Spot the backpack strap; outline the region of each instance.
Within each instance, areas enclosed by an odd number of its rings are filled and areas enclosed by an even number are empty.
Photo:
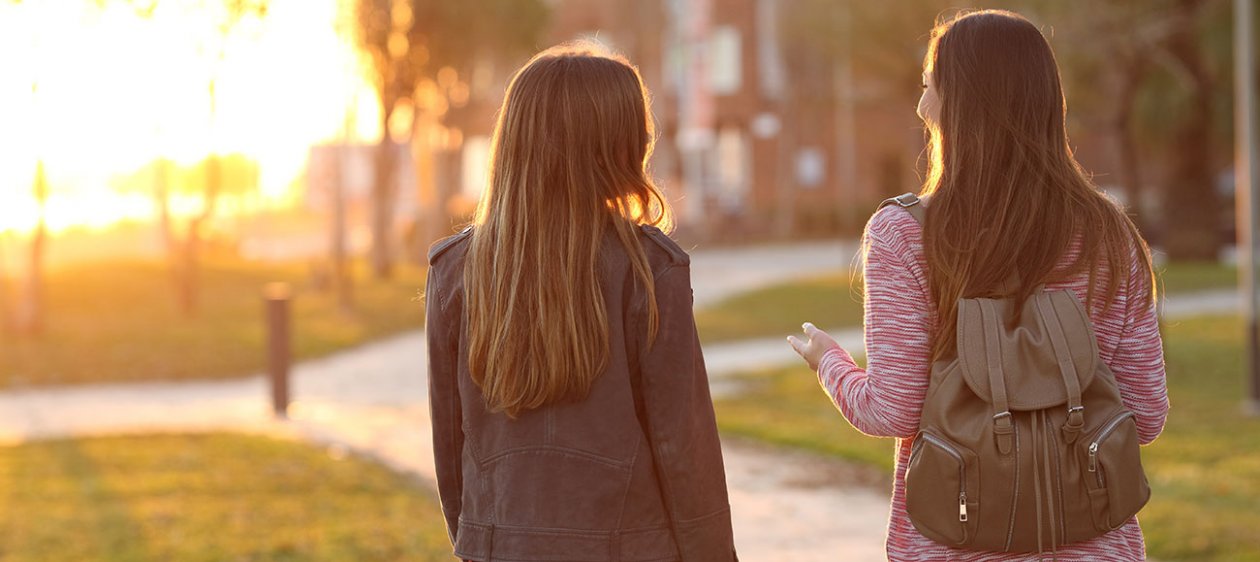
[[[921,226],[925,225],[925,212],[926,202],[910,191],[906,193],[895,197],[884,200],[880,205],[879,208],[890,205],[896,205],[906,210]]]
[[[1046,331],[1059,364],[1060,371],[1068,396],[1068,416],[1062,431],[1067,444],[1074,443],[1084,426],[1082,398],[1082,390],[1076,366],[1072,358],[1060,318],[1049,301],[1050,297],[1045,294],[1038,294],[1033,297],[1045,323]]]
[[[977,299],[983,319],[982,323],[985,339],[985,349],[987,357],[988,376],[993,407],[994,436],[999,452],[1003,455],[1010,454],[1013,444],[1014,425],[1005,382],[999,337],[1004,325],[991,300]]]

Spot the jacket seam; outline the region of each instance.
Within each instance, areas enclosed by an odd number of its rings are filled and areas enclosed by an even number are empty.
[[[644,437],[641,435],[635,446],[635,453],[630,461],[630,465],[631,470],[627,471],[621,503],[617,519],[616,527],[620,530],[625,515],[626,507],[631,488],[631,483],[633,479],[633,468],[637,466],[639,457],[641,453]]]
[[[641,327],[637,319],[646,307],[646,294],[641,298],[634,299],[631,303],[630,315],[634,320],[636,330]],[[661,279],[664,275],[677,268],[690,268],[689,264],[681,264],[672,262],[665,264],[660,270],[653,272],[653,282],[654,284]]]
[[[528,445],[530,446],[515,447],[503,450],[484,459],[482,464],[487,465],[493,464],[507,457],[532,452],[544,452],[570,454],[617,469],[626,470],[633,466],[633,461],[625,461],[609,458],[584,450],[568,447],[552,445]]]
[[[660,278],[665,274],[670,271],[677,268],[684,267],[689,267],[689,264],[681,264],[672,262],[665,265],[658,271],[654,273],[653,277],[654,281]]]
[[[695,526],[707,520],[721,516],[730,512],[729,503],[727,506],[711,513],[697,517],[688,519],[676,519],[675,521],[678,526]]]

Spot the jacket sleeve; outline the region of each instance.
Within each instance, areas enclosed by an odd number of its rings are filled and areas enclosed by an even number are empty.
[[[655,286],[658,314],[658,333],[652,345],[647,344],[645,314],[641,303],[636,311],[641,379],[645,429],[652,448],[657,475],[682,562],[714,561],[729,562],[735,558],[727,489],[721,450],[707,376],[693,314],[689,266],[675,263],[656,274]]]
[[[1169,402],[1162,342],[1156,304],[1150,296],[1151,284],[1149,277],[1141,269],[1135,254],[1129,278],[1128,313],[1123,331],[1110,365],[1123,402],[1128,409],[1134,412],[1140,443],[1147,444],[1155,440],[1162,431],[1169,411]]]
[[[428,352],[429,401],[436,475],[440,500],[452,545],[455,542],[462,505],[462,452],[464,441],[461,404],[457,380],[458,322],[452,323],[444,313],[442,288],[437,286],[437,278],[431,266],[426,285],[426,320],[425,324]]]
[[[895,229],[896,224],[908,225],[912,218],[899,209],[888,207],[877,215],[868,227],[865,268],[864,338],[867,356],[867,369],[858,367],[848,353],[839,348],[826,353],[820,362],[818,372],[821,386],[852,426],[865,434],[880,437],[911,438],[917,432],[929,384],[931,318],[926,287],[920,282],[907,228]]]

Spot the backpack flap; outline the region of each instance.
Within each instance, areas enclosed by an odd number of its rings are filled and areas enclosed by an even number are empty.
[[[1005,411],[1023,411],[1038,410],[1073,402],[1072,407],[1080,406],[1080,393],[1092,383],[1097,367],[1097,344],[1087,314],[1077,298],[1064,290],[1036,293],[1024,303],[1020,323],[1013,327],[1007,326],[1011,302],[1003,299],[960,299],[957,323],[959,367],[969,388],[981,399],[1000,408],[1005,401]],[[1001,388],[994,392],[995,380]]]

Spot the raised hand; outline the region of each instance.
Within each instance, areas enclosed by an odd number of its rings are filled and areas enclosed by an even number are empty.
[[[807,321],[802,326],[805,339],[794,335],[787,336],[787,341],[792,347],[807,363],[811,369],[816,370],[824,354],[831,349],[838,348],[839,344],[827,333]]]

